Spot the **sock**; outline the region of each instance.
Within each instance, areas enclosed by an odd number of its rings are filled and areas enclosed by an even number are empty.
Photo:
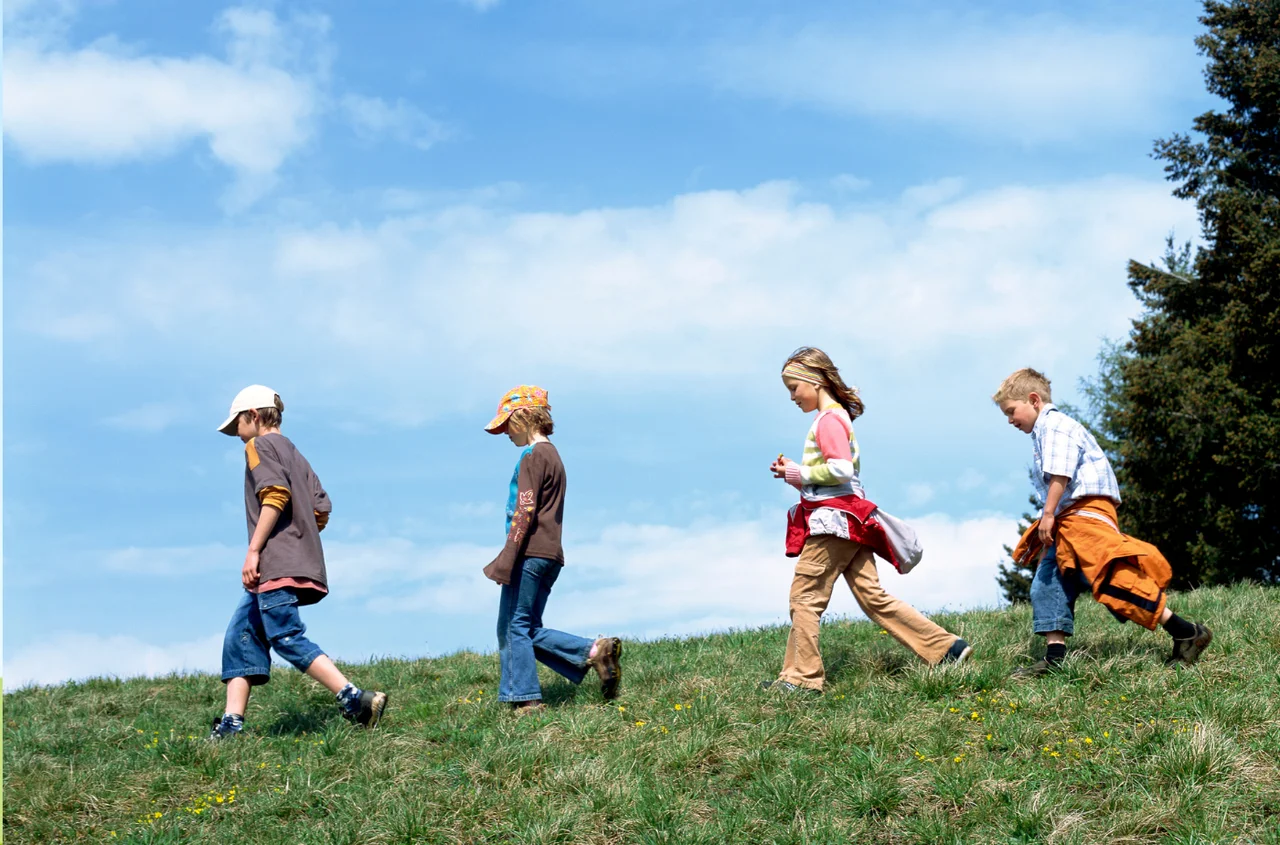
[[[362,691],[352,683],[348,682],[336,695],[339,705],[344,711],[353,712],[358,708]]]
[[[1181,618],[1175,614],[1171,614],[1170,618],[1162,624],[1164,628],[1175,640],[1180,640],[1193,639],[1196,635],[1196,629],[1195,624]]]
[[[239,731],[243,729],[244,719],[242,715],[238,714],[225,713],[220,722],[225,725],[229,725],[234,731]]]
[[[1046,660],[1051,664],[1056,664],[1060,663],[1065,659],[1066,649],[1065,643],[1055,643],[1047,645]]]

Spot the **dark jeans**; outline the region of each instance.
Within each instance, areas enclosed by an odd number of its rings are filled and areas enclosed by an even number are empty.
[[[542,616],[551,590],[562,568],[561,563],[539,558],[524,558],[515,564],[509,584],[502,585],[497,628],[501,672],[498,699],[504,702],[521,702],[541,699],[542,695],[535,661],[540,662],[575,684],[582,681],[588,670],[587,660],[594,641],[543,627]]]

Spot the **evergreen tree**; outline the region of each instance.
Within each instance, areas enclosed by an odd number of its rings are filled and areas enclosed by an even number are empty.
[[[1155,143],[1155,157],[1163,161],[1176,196],[1196,201],[1205,245],[1197,251],[1174,249],[1171,238],[1163,268],[1130,262],[1129,285],[1146,308],[1125,344],[1103,351],[1101,373],[1088,389],[1102,443],[1113,455],[1123,494],[1122,529],[1158,545],[1173,564],[1176,587],[1246,579],[1280,581],[1280,508],[1275,490],[1280,479],[1280,41],[1280,0],[1206,0],[1202,22],[1209,30],[1195,41],[1208,60],[1205,76],[1208,90],[1224,100],[1225,110],[1207,112],[1194,120],[1195,139],[1181,133]]]

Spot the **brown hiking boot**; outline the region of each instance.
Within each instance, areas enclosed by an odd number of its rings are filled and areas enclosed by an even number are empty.
[[[1213,636],[1212,632],[1205,626],[1199,623],[1195,623],[1196,635],[1188,639],[1174,639],[1172,655],[1166,661],[1166,666],[1175,667],[1181,665],[1191,665],[1197,662],[1202,652],[1211,643]]]
[[[603,637],[596,640],[594,644],[596,655],[587,662],[595,668],[600,678],[602,695],[607,700],[611,700],[617,697],[621,676],[620,658],[622,647],[621,639],[614,637]]]

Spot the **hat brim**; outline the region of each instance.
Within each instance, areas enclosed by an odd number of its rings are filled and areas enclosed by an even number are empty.
[[[510,416],[510,411],[504,413],[500,413],[493,418],[490,423],[485,426],[485,431],[491,434],[499,435],[506,433],[508,423]]]
[[[218,427],[218,431],[229,436],[237,436],[237,432],[235,424],[241,412],[237,412],[231,414],[227,420],[222,425]]]

